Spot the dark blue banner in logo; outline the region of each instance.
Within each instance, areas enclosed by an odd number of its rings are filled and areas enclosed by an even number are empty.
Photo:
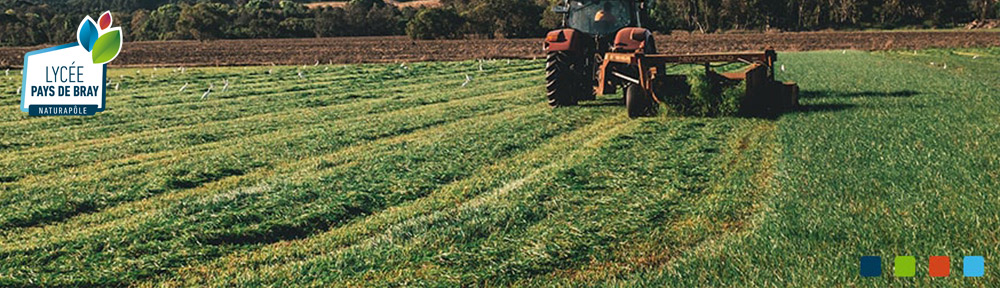
[[[71,116],[76,115],[83,116],[94,115],[98,110],[98,105],[29,105],[29,116]]]

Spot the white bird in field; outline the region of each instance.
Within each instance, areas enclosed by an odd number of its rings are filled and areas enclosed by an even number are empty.
[[[314,65],[314,66],[318,66],[320,62],[321,61],[317,60]]]
[[[298,77],[302,79],[304,79],[305,78],[302,71],[299,71],[298,73]]]
[[[846,54],[846,49],[844,50],[842,50],[842,54]]]
[[[178,92],[183,92],[186,88],[188,85],[187,81],[179,90]]]
[[[780,68],[783,73],[785,70],[786,70],[784,65],[780,65],[782,66]]]
[[[974,55],[972,58],[972,59],[976,59],[979,58],[979,55]]]
[[[115,90],[117,91],[119,88],[119,86],[120,82],[118,83],[116,83],[114,89]]]
[[[943,69],[947,69],[947,67],[948,67],[946,63],[943,64]]]
[[[267,73],[268,74],[270,75],[273,74],[273,69],[269,69]]]
[[[181,74],[185,73],[186,69],[185,67],[180,67],[180,72]]]
[[[23,87],[21,86],[18,87],[18,92],[16,93],[20,94],[23,92],[21,91]]]
[[[479,65],[479,71],[484,71],[483,68],[482,62],[480,62]]]
[[[936,66],[935,63],[936,62],[930,62],[931,67],[932,66]]]
[[[224,79],[224,86],[221,91],[221,92],[225,92],[227,89],[229,85],[229,83],[228,79]]]
[[[5,76],[9,76],[9,70],[11,69],[6,69],[5,72]]]
[[[460,86],[463,87],[464,87],[471,82],[472,78],[472,77],[467,74],[464,76],[466,77],[465,82]]]
[[[205,99],[209,94],[214,86],[214,85],[210,83],[210,86],[206,91],[201,97],[200,99]]]

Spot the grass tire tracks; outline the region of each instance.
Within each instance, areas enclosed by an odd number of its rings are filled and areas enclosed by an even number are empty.
[[[282,274],[284,270],[317,257],[333,254],[354,247],[372,245],[386,241],[406,241],[402,239],[390,239],[399,235],[392,232],[402,226],[413,227],[444,220],[455,215],[455,210],[479,207],[534,180],[540,175],[558,168],[561,163],[567,163],[593,152],[601,142],[615,135],[624,134],[631,122],[620,115],[611,115],[599,121],[551,139],[547,144],[483,168],[475,173],[476,177],[456,181],[427,196],[403,205],[392,207],[383,211],[315,236],[299,240],[290,240],[272,244],[256,250],[241,251],[201,265],[180,268],[180,277],[159,284],[159,286],[184,285],[229,285],[234,280],[246,277],[271,277]],[[566,147],[577,147],[567,151]],[[257,284],[266,285],[266,281]]]
[[[190,203],[195,199],[214,200],[217,194],[229,190],[216,184],[212,190],[217,192],[206,193],[200,189],[195,189],[178,193],[159,195],[149,198],[112,207],[99,213],[84,215],[68,222],[46,227],[21,229],[19,235],[9,235],[4,242],[12,243],[0,253],[9,259],[17,259],[31,255],[39,249],[51,250],[59,247],[79,245],[73,243],[90,243],[95,240],[130,233],[140,233],[146,223],[145,219],[163,219],[159,213],[177,213],[163,208],[182,203]],[[510,125],[503,122],[512,121],[521,125],[530,125],[534,123],[524,122],[526,113],[544,118],[561,119],[550,114],[550,109],[543,104],[539,104],[501,112],[478,119],[466,119],[407,134],[353,146],[324,156],[305,159],[268,171],[266,176],[259,179],[274,178],[278,170],[293,174],[282,177],[283,181],[301,181],[302,177],[312,178],[316,176],[294,176],[304,169],[294,167],[315,167],[329,163],[333,165],[323,169],[336,169],[340,172],[358,168],[354,155],[361,151],[367,151],[373,147],[398,145],[413,142],[427,143],[422,145],[433,145],[435,137],[427,136],[443,133],[447,139],[464,139],[455,144],[471,141],[479,141],[460,136],[466,133],[454,128],[459,127],[466,127],[473,122],[474,126],[495,127],[489,129],[508,129]],[[258,180],[248,182],[228,179],[230,189],[239,186],[253,186]],[[576,117],[585,120],[591,115],[605,113],[611,109],[602,108],[593,110]],[[565,129],[581,125],[573,122],[573,116],[562,120]],[[207,246],[213,249],[241,249],[241,245],[233,246],[226,245],[222,246]],[[476,133],[486,133],[490,130],[472,129]],[[541,137],[556,137],[558,133],[545,136],[548,132]],[[121,251],[128,251],[127,247],[120,247]],[[96,265],[92,263],[78,263],[82,265]],[[177,219],[185,222],[185,216]],[[72,277],[72,274],[66,274],[62,277]],[[391,148],[384,153],[396,151]],[[563,112],[563,116],[574,115]],[[369,162],[375,158],[366,157]],[[70,282],[50,282],[54,283],[72,283]],[[21,259],[25,261],[37,261],[35,260]],[[102,258],[91,258],[95,261]],[[162,221],[155,221],[151,223],[159,223]],[[54,263],[49,265],[63,265]],[[195,197],[189,200],[182,199]],[[487,160],[487,165],[492,160]],[[534,146],[539,144],[529,144]],[[64,280],[69,278],[59,278]]]
[[[253,171],[247,174],[229,177],[191,189],[186,189],[121,203],[93,213],[80,214],[61,222],[55,222],[40,226],[16,228],[1,235],[4,243],[13,244],[17,242],[25,242],[21,249],[35,249],[39,243],[22,236],[54,233],[68,233],[64,235],[47,237],[44,241],[63,241],[91,233],[98,233],[112,227],[127,226],[122,224],[131,223],[139,219],[154,217],[146,214],[155,213],[166,206],[186,198],[208,198],[220,190],[237,189],[237,185],[249,181],[254,183],[280,176],[292,178],[304,177],[302,169],[313,168],[325,161],[338,163],[334,167],[352,165],[352,155],[375,147],[421,138],[423,134],[440,133],[448,128],[475,119],[471,116],[452,122],[442,123],[390,137],[381,138],[365,141],[321,155],[277,164],[270,169]],[[495,112],[485,115],[477,115],[486,118],[503,118],[503,115],[513,115],[538,104],[515,109]],[[72,222],[79,222],[78,226],[92,226],[82,230],[77,227],[62,229],[56,227],[68,225]],[[0,251],[10,247],[0,247]],[[142,207],[135,210],[131,207]]]

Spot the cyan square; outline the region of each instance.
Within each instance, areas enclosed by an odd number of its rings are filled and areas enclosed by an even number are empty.
[[[963,259],[963,273],[965,277],[982,277],[984,274],[984,260],[983,256],[965,256]]]

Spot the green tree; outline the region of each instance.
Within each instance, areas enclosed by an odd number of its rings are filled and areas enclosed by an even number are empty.
[[[150,15],[148,11],[140,9],[134,12],[130,23],[122,23],[123,26],[128,25],[129,30],[125,32],[128,36],[128,40],[133,41],[151,40],[155,37],[151,31]]]
[[[148,30],[150,34],[150,39],[166,40],[177,39],[177,34],[175,31],[176,23],[180,17],[181,9],[178,5],[172,4],[168,4],[161,6],[151,13],[150,12]]]
[[[492,37],[514,38],[537,37],[543,32],[540,23],[543,7],[529,0],[494,0],[478,2],[466,15],[471,24],[472,31]]]
[[[317,9],[314,15],[313,32],[316,37],[331,37],[348,35],[347,33],[349,29],[345,20],[345,14],[343,8],[324,8],[320,9]]]
[[[678,16],[668,0],[656,0],[650,2],[647,12],[649,21],[644,21],[644,25],[650,28],[650,29],[664,33],[669,33],[672,29],[684,28],[681,23],[681,20]]]
[[[260,0],[251,0],[245,4],[236,8],[232,13],[230,27],[227,31],[227,35],[234,38],[276,38],[282,36],[279,29],[279,24],[284,18],[280,9],[275,7],[271,2]]]
[[[398,9],[391,5],[387,5],[380,0],[352,0],[344,7],[345,15],[344,20],[348,28],[347,35],[357,36],[358,35],[395,35],[402,34],[406,27],[400,25],[401,14]]]
[[[974,14],[974,17],[979,20],[989,19],[997,16],[997,9],[1000,9],[1000,6],[997,5],[997,0],[969,0],[969,5]]]
[[[201,41],[222,38],[223,34],[228,8],[225,4],[203,2],[190,6],[183,6],[176,25],[176,31],[181,35],[188,36]]]
[[[360,10],[364,11],[368,11],[374,8],[382,8],[388,5],[382,0],[350,0],[348,3],[349,6],[353,6]]]
[[[314,18],[287,17],[279,23],[279,27],[283,36],[286,37],[307,37],[314,36],[313,30],[314,22]]]
[[[47,31],[49,41],[59,43],[68,43],[76,41],[77,30],[80,20],[65,14],[56,14],[51,16],[41,29],[45,29]]]
[[[563,5],[564,0],[539,0],[538,5],[544,7],[539,25],[546,30],[550,30],[559,27],[563,25],[563,14],[558,14],[552,11],[553,8],[559,5]]]
[[[420,10],[406,26],[406,34],[412,38],[417,39],[456,39],[462,36],[461,30],[466,20],[452,8],[431,8]]]

